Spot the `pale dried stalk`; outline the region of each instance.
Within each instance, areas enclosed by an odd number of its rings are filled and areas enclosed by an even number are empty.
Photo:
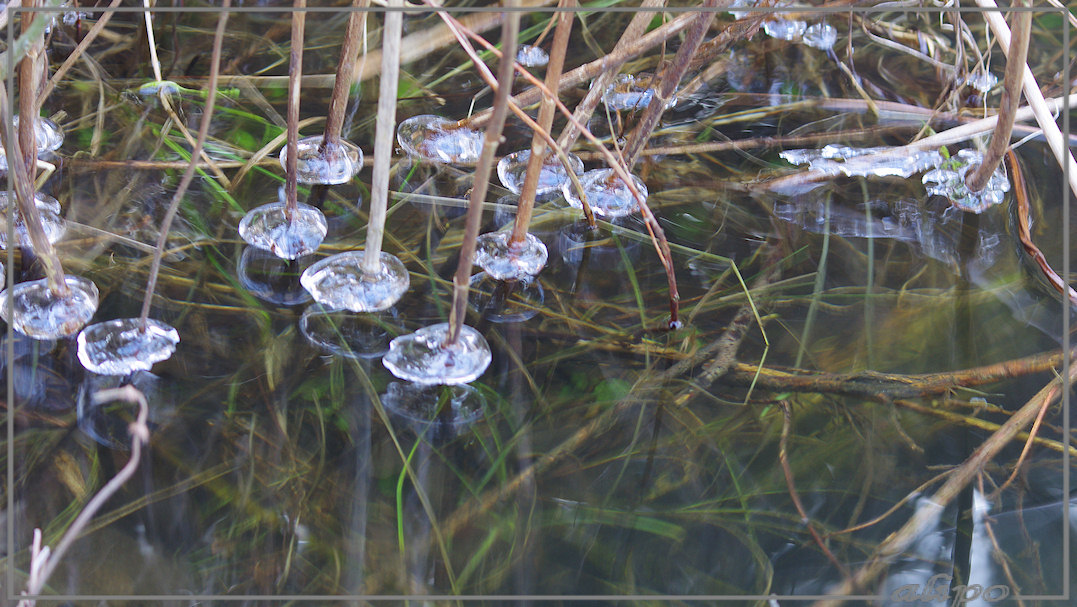
[[[391,156],[394,139],[402,22],[402,12],[391,10],[385,13],[381,77],[376,124],[371,199],[365,248],[362,264],[364,273],[375,276],[382,267],[380,257],[388,203],[389,176],[392,160]],[[388,0],[388,8],[403,8],[403,0]]]
[[[1055,156],[1060,167],[1067,166],[1069,185],[1072,191],[1077,195],[1077,163],[1065,145],[1065,140],[1043,96],[1033,73],[1026,63],[1024,68],[1023,89],[1026,100],[1031,108],[1048,144]],[[1010,51],[1011,33],[994,0],[975,0],[980,7],[994,9],[982,12],[984,17],[1005,53]]]

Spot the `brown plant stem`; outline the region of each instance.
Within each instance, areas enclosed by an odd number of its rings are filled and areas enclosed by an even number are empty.
[[[341,135],[349,93],[360,48],[360,38],[366,19],[367,12],[363,10],[352,10],[349,14],[343,42],[341,46],[333,88],[328,104],[326,122],[321,147],[323,151],[329,145],[337,142]],[[370,4],[370,0],[352,0],[353,9],[367,8]],[[399,41],[397,41],[397,56],[394,61],[397,67],[399,64]],[[385,77],[383,66],[383,83]],[[383,64],[387,61],[383,58]]]
[[[639,157],[641,151],[653,132],[666,108],[667,103],[672,99],[677,87],[687,70],[694,54],[699,47],[716,13],[712,10],[699,13],[686,33],[685,37],[672,62],[662,73],[659,78],[659,85],[635,129],[630,134],[622,151],[626,167],[630,172]],[[717,0],[704,0],[703,7],[709,9],[716,7]]]
[[[41,72],[41,57],[44,43],[43,39],[36,39],[27,48],[25,56],[20,60],[18,67],[19,97],[19,110],[18,141],[22,156],[8,156],[8,164],[11,165],[17,159],[25,164],[25,169],[32,181],[35,174],[37,153],[36,128],[38,117],[37,110],[38,106],[36,94],[38,90]],[[22,33],[28,33],[34,20],[39,15],[31,11],[21,13]],[[27,7],[32,8],[39,6],[37,0],[32,0]]]
[[[593,134],[582,125],[575,121],[572,114],[556,96],[531,74],[522,68],[518,68],[519,72],[543,94],[554,101],[559,111],[581,130],[582,135],[590,141],[603,156],[609,166],[623,182],[636,200],[655,248],[663,265],[669,287],[670,329],[679,325],[679,296],[671,251],[663,230],[646,203],[645,199],[636,188],[628,172],[621,162],[595,138]],[[500,58],[502,53],[483,38],[472,32],[464,30],[468,36],[473,38]],[[537,126],[524,114],[510,98],[508,106],[534,130]],[[473,58],[478,58],[465,39],[459,41]],[[446,22],[459,23],[447,14],[438,13]],[[589,225],[594,225],[589,215]],[[580,185],[573,179],[575,186]]]
[[[231,0],[223,0],[214,37],[211,59],[211,63],[204,108],[194,148],[189,162],[183,174],[162,221],[148,278],[139,320],[140,330],[145,331],[153,296],[170,227],[178,209],[179,204],[193,179],[199,158],[207,138],[214,108],[224,34],[229,14],[227,9],[231,6]]]
[[[511,58],[515,57],[519,27],[520,13],[515,11],[503,15],[501,38],[504,54],[498,68],[497,86],[494,96],[493,113],[486,127],[484,143],[475,174],[466,220],[466,228],[456,272],[453,279],[453,296],[450,317],[450,329],[446,341],[447,346],[455,344],[460,334],[466,312],[471,269],[482,216],[482,206],[486,196],[489,179],[508,111],[508,102],[515,62]],[[507,5],[511,7],[519,7],[519,0],[508,0]]]
[[[508,243],[510,251],[521,246],[525,240],[532,216],[540,173],[545,161],[547,145],[542,133],[536,131],[533,135],[524,181],[522,185],[513,230]],[[556,17],[557,23],[546,72],[545,83],[548,88],[555,88],[561,76],[575,13],[567,12],[559,12]],[[554,100],[543,96],[537,121],[542,131],[549,133],[556,111]],[[567,0],[563,6],[575,6],[575,0]],[[572,172],[571,166],[565,165],[565,171]],[[503,54],[503,59],[512,56]]]
[[[610,66],[595,78],[588,93],[581,102],[577,104],[573,115],[576,121],[582,124],[586,124],[602,97],[604,92],[616,75],[621,63]],[[642,10],[634,15],[610,54],[615,55],[622,52],[643,35],[653,18],[654,13]],[[571,149],[581,133],[573,124],[568,124],[558,139],[559,145],[565,149]],[[641,9],[662,7],[666,0],[643,0],[640,5]]]
[[[369,276],[376,276],[382,267],[380,256],[388,203],[389,176],[392,160],[391,156],[394,139],[399,67],[400,45],[403,14],[399,11],[391,10],[385,13],[383,32],[381,77],[377,112],[370,208],[364,256],[362,262],[363,271]],[[388,8],[400,8],[404,6],[403,0],[388,0]]]
[[[1003,155],[1008,148],[1017,110],[1020,102],[1022,84],[1028,51],[1031,29],[1032,13],[1027,11],[1013,13],[1014,22],[1006,62],[1000,106],[998,112],[999,121],[983,154],[983,161],[966,175],[965,184],[972,192],[982,191],[1003,159]],[[1028,7],[1028,0],[1015,0],[1014,6]]]
[[[1063,388],[1077,379],[1077,365],[1071,365],[1068,376],[1054,379],[1043,388],[1005,422],[1000,429],[989,437],[959,466],[953,469],[944,484],[925,503],[931,505],[919,509],[899,530],[889,536],[880,544],[871,560],[829,593],[836,597],[816,602],[816,607],[835,607],[845,602],[837,595],[848,595],[867,590],[892,560],[901,556],[926,529],[931,528],[944,508],[956,499],[961,492],[982,472],[984,467],[1017,435],[1020,430],[1033,421],[1043,407],[1048,406],[1058,398]]]
[[[306,0],[293,0],[294,9],[291,16],[291,41],[288,90],[286,159],[285,210],[286,219],[291,222],[298,207],[297,190],[298,124],[299,120],[304,34]]]

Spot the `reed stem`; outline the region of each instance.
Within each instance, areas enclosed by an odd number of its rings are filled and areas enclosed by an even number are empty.
[[[297,207],[297,182],[298,129],[302,73],[305,15],[306,0],[294,0],[291,18],[291,40],[288,93],[286,158],[285,215],[289,222],[293,220]]]
[[[493,109],[490,120],[486,127],[484,143],[476,171],[466,219],[466,228],[457,269],[453,279],[453,294],[449,334],[444,345],[451,346],[458,340],[466,312],[471,269],[482,217],[482,208],[487,192],[488,182],[507,115],[509,94],[513,77],[520,18],[520,13],[514,11],[503,15],[501,40],[503,53],[499,66],[497,80],[499,84],[494,96]],[[506,0],[507,7],[515,8],[519,6],[519,0]]]
[[[366,19],[367,12],[363,10],[353,10],[349,15],[335,75],[333,89],[328,104],[327,115],[322,144],[322,152],[329,145],[337,142],[340,138],[346,111],[347,102],[358,57],[360,45],[360,38]],[[354,9],[367,8],[371,0],[353,0],[352,5]],[[399,50],[394,64],[399,66]],[[383,56],[383,83],[384,79],[385,60]],[[399,49],[399,39],[396,47]]]
[[[380,258],[388,201],[389,177],[394,136],[399,69],[400,46],[403,14],[398,10],[391,10],[385,13],[382,49],[382,68],[377,112],[370,208],[366,241],[362,265],[365,274],[374,275],[380,270],[382,264]],[[404,7],[404,0],[389,0],[387,6],[392,9]]]
[[[510,252],[524,243],[532,217],[539,177],[545,161],[547,147],[545,139],[541,133],[536,131],[532,138],[530,154],[521,191],[513,230],[508,243]],[[555,90],[561,77],[574,17],[572,12],[559,12],[557,16],[557,22],[544,84],[548,87]],[[556,106],[553,99],[543,96],[537,121],[542,131],[549,133],[555,116]],[[566,0],[564,7],[574,6],[576,0]],[[565,171],[572,172],[570,165],[565,165]],[[503,60],[512,58],[514,56],[503,55]]]

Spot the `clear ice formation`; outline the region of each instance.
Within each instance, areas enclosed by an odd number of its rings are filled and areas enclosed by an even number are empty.
[[[390,350],[383,359],[384,366],[396,377],[419,384],[431,385],[438,384],[461,384],[473,381],[483,374],[491,362],[492,356],[488,343],[478,331],[466,325],[462,326],[456,343],[446,344],[449,333],[449,323],[439,323],[396,338],[390,342]]]
[[[389,382],[386,393],[380,396],[382,404],[390,414],[400,418],[413,427],[416,433],[430,440],[448,439],[454,436],[483,417],[486,401],[479,390],[465,384],[442,386],[423,385],[407,382]]]
[[[989,92],[998,82],[998,78],[989,72],[982,72],[978,71],[967,76],[965,84],[983,93]]]
[[[408,155],[432,162],[447,164],[473,164],[477,162],[483,146],[484,133],[460,126],[456,122],[433,115],[419,115],[403,121],[399,124],[397,131],[397,141]]]
[[[96,374],[124,376],[139,371],[148,371],[154,363],[166,360],[171,357],[180,339],[176,329],[160,321],[147,318],[145,330],[142,330],[140,320],[136,318],[125,318],[89,325],[79,333],[77,340],[78,358],[86,369]]]
[[[650,79],[638,78],[630,74],[619,74],[607,87],[602,96],[602,100],[609,110],[613,111],[634,110],[642,110],[649,105],[655,94],[655,89],[644,85],[645,82],[649,83]],[[666,109],[676,104],[676,98],[672,97],[666,104]]]
[[[363,155],[361,149],[344,139],[323,147],[324,136],[313,136],[301,139],[297,143],[297,161],[296,166],[297,180],[302,183],[331,185],[347,183],[360,171],[363,165]],[[280,153],[280,163],[287,171],[287,156],[288,146],[284,145]]]
[[[62,145],[64,138],[63,132],[56,123],[46,118],[41,117],[37,121],[35,127],[35,133],[38,152],[38,157],[42,157],[57,150]],[[0,171],[6,171],[8,167],[6,157],[6,150],[0,145]],[[16,115],[13,118],[13,125],[17,131],[20,116]]]
[[[305,310],[299,322],[299,329],[310,343],[332,354],[353,358],[376,358],[388,351],[390,334],[386,327],[385,319],[377,314],[356,314],[346,310],[336,309],[316,303]]]
[[[355,312],[372,312],[387,309],[397,302],[408,289],[410,282],[410,276],[404,264],[396,257],[385,252],[380,253],[381,267],[377,273],[369,274],[361,267],[365,251],[351,251],[328,257],[308,267],[301,276],[300,282],[316,301],[330,308],[345,309]]]
[[[527,278],[538,274],[545,265],[548,257],[547,247],[536,237],[529,233],[525,235],[525,240],[516,247],[510,247],[510,230],[481,234],[477,239],[474,264],[480,266],[490,276],[499,280],[510,280]]]
[[[801,42],[806,45],[824,51],[832,49],[837,40],[837,30],[833,27],[825,23],[818,23],[807,27],[802,35]]]
[[[539,67],[547,65],[549,61],[549,57],[545,50],[539,47],[530,45],[520,45],[517,52],[516,61],[521,65],[525,67]]]
[[[941,154],[933,150],[893,154],[894,148],[881,147],[859,148],[837,145],[828,145],[820,149],[795,149],[780,153],[780,157],[793,164],[808,164],[811,170],[829,175],[894,177],[909,177],[914,174],[936,167],[943,161]]]
[[[528,149],[515,152],[504,157],[497,163],[497,174],[503,186],[518,196],[522,190],[531,153]],[[536,197],[542,197],[558,191],[565,182],[569,181],[569,175],[561,161],[555,154],[547,154],[544,158],[541,166],[536,193]],[[574,154],[566,153],[573,171],[577,176],[584,172],[584,165],[581,159]]]
[[[0,292],[0,302],[12,297],[11,318],[8,306],[0,306],[0,316],[17,331],[35,339],[57,339],[75,334],[92,318],[98,306],[99,294],[97,287],[92,281],[73,275],[64,276],[68,292],[65,296],[56,296],[48,287],[47,279],[23,282]]]
[[[529,277],[509,282],[493,278],[484,272],[480,272],[470,278],[469,305],[477,311],[481,317],[492,322],[500,323],[523,322],[536,316],[542,308],[544,301],[544,290],[539,281]]]
[[[265,250],[250,245],[243,248],[236,270],[239,283],[255,297],[276,305],[285,306],[301,305],[310,301],[312,296],[300,285],[299,272],[302,268],[302,263],[283,259]]]
[[[971,149],[961,149],[954,160],[942,163],[938,168],[926,173],[922,179],[929,194],[944,196],[958,209],[978,214],[990,207],[1001,203],[1010,188],[1010,183],[1001,166],[991,175],[986,186],[978,192],[971,191],[965,184],[965,178],[970,169],[983,163],[982,153]]]
[[[239,224],[239,234],[248,244],[271,252],[284,259],[292,259],[312,253],[319,247],[327,232],[327,222],[321,211],[310,205],[299,203],[291,221],[287,218],[285,203],[270,203],[253,209],[246,214]]]
[[[837,29],[825,23],[820,23],[809,25],[803,21],[777,18],[764,23],[763,28],[765,33],[774,38],[794,42],[800,42],[808,46],[824,51],[832,49],[837,39]]]
[[[64,220],[60,217],[61,205],[55,198],[41,193],[35,193],[34,198],[35,204],[39,211],[45,235],[50,243],[55,243],[62,238],[66,228]],[[9,199],[9,192],[0,192],[0,249],[6,249],[8,232],[7,219],[9,213],[14,217],[17,239],[20,247],[26,249],[32,249],[32,245],[26,225],[16,204],[9,212],[9,208],[15,201],[13,195]]]
[[[595,215],[611,218],[626,216],[637,210],[637,202],[628,186],[618,177],[612,169],[598,169],[585,172],[579,180],[589,204]],[[566,182],[561,189],[567,202],[574,208],[582,209],[582,203],[571,182]],[[645,185],[636,175],[630,175],[636,188],[645,200],[649,194]]]
[[[785,20],[781,18],[767,21],[763,25],[764,32],[768,35],[774,38],[789,41],[796,41],[800,40],[806,31],[807,25],[805,22],[797,20]]]

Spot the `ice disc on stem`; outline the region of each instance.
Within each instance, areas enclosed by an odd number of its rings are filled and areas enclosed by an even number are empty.
[[[788,41],[796,41],[801,39],[805,32],[807,25],[805,22],[796,20],[775,19],[764,23],[763,28],[766,34],[775,38]]]
[[[474,263],[483,268],[488,275],[499,280],[506,280],[526,278],[536,275],[544,267],[548,257],[547,247],[534,235],[527,233],[524,242],[514,247],[509,244],[511,233],[506,231],[481,234],[477,240]]]
[[[46,118],[38,118],[35,127],[35,135],[38,152],[39,157],[46,155],[58,149],[62,145],[64,138],[63,132],[56,123]],[[0,171],[6,171],[8,167],[6,157],[6,151],[0,145]],[[20,116],[16,115],[13,118],[13,125],[17,131]]]
[[[50,290],[46,279],[18,283],[9,289],[0,292],[0,301],[6,301],[7,296],[12,298],[12,314],[10,318],[8,305],[0,306],[0,316],[17,331],[35,339],[57,339],[75,334],[91,319],[98,306],[99,293],[96,285],[91,281],[77,276],[69,275],[64,277],[68,293],[60,297]]]
[[[140,318],[127,318],[108,321],[87,326],[77,337],[78,358],[87,370],[100,375],[127,375],[140,370],[149,370],[153,364],[170,358],[179,340],[178,332],[172,327],[157,320],[147,319],[145,329],[142,330]]]
[[[248,244],[271,252],[284,259],[293,259],[313,252],[319,247],[327,232],[327,223],[321,211],[309,205],[299,203],[290,222],[287,217],[285,203],[270,203],[251,210],[242,219],[239,226],[239,234]]]
[[[529,45],[520,45],[517,52],[516,62],[525,67],[541,67],[547,65],[549,61],[548,53],[540,47]]]
[[[355,312],[372,312],[387,309],[397,302],[409,287],[410,279],[407,269],[399,259],[385,251],[380,253],[380,269],[374,273],[364,271],[362,263],[365,251],[352,251],[331,256],[312,265],[303,272],[300,282],[316,301],[331,308],[346,309]]]
[[[522,189],[531,152],[527,150],[520,150],[504,157],[497,163],[497,174],[502,184],[509,190],[518,195]],[[540,171],[537,188],[535,194],[540,197],[550,194],[559,190],[563,184],[569,180],[569,176],[564,166],[558,157],[553,154],[547,154],[544,159]],[[584,164],[577,155],[567,153],[573,171],[577,176],[584,172]]]
[[[626,110],[643,110],[652,100],[655,90],[642,83],[651,81],[647,78],[638,78],[630,74],[620,74],[615,79],[606,89],[603,93],[602,100],[608,109],[615,111]],[[671,98],[666,104],[667,109],[676,103],[676,98]]]
[[[638,209],[637,202],[628,186],[614,173],[613,169],[599,169],[585,172],[579,180],[589,204],[596,215],[613,218],[629,215]],[[582,203],[571,182],[566,182],[561,188],[567,202],[573,207],[582,209]],[[644,183],[634,175],[630,175],[638,192],[646,199],[648,195],[648,191]]]
[[[466,325],[461,326],[461,331],[456,343],[450,344],[446,343],[449,333],[449,323],[440,323],[420,329],[416,332],[398,337],[390,342],[390,350],[383,359],[383,364],[395,377],[420,384],[459,384],[471,382],[481,376],[491,362],[492,356],[488,343],[478,331]]]
[[[310,184],[319,184],[330,185],[348,183],[363,167],[363,155],[361,149],[344,139],[323,146],[324,139],[321,135],[300,139],[297,143],[296,175],[299,182]],[[280,163],[287,171],[287,145],[280,152]]]
[[[978,192],[971,191],[965,184],[966,175],[972,167],[977,166],[983,162],[982,154],[972,149],[961,149],[955,159],[944,162],[936,169],[925,173],[922,179],[929,194],[945,196],[958,209],[978,214],[990,207],[1001,203],[1010,188],[1010,183],[1001,165],[990,177],[986,186]]]
[[[53,244],[62,238],[66,228],[64,220],[60,217],[61,205],[55,198],[41,193],[35,193],[34,198],[35,205],[39,211],[44,232],[49,242]],[[7,249],[7,218],[9,214],[9,205],[15,200],[9,197],[8,192],[0,192],[0,249]],[[25,223],[16,204],[14,208],[10,213],[14,216],[16,236],[20,247],[26,249],[33,249]]]
[[[397,141],[408,155],[432,162],[451,164],[473,164],[477,162],[483,143],[483,133],[464,127],[459,126],[456,122],[433,115],[420,115],[402,121],[397,130]]]

